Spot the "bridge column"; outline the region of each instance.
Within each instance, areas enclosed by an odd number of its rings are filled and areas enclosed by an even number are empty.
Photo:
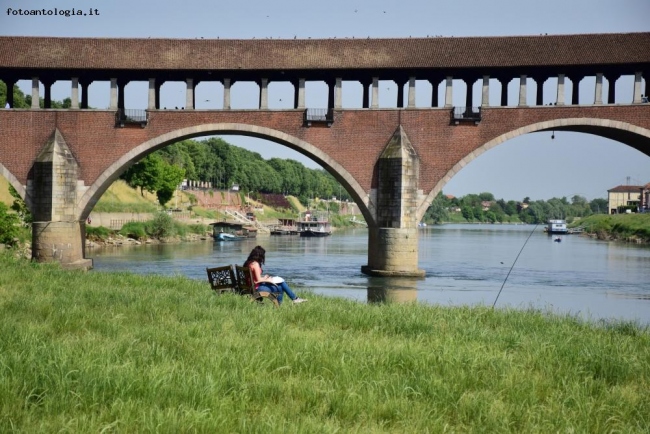
[[[86,78],[82,78],[78,81],[81,85],[81,109],[88,109],[88,90],[89,86],[92,82],[92,80],[84,79]]]
[[[536,83],[536,98],[535,105],[538,106],[542,106],[543,104],[543,89],[546,78],[537,76],[539,77],[533,77]]]
[[[572,77],[568,77],[572,80],[573,85],[572,88],[572,95],[571,104],[574,105],[578,105],[579,103],[579,87],[580,81],[585,77],[581,76],[570,76]]]
[[[565,103],[565,75],[563,74],[558,74],[557,83],[557,88],[556,105],[564,105]]]
[[[231,79],[227,78],[224,78],[223,81],[224,90],[223,99],[223,109],[226,110],[230,110],[231,108]]]
[[[365,80],[360,80],[363,89],[362,96],[362,108],[369,108],[370,104],[369,105],[370,97],[369,92],[369,88],[371,84],[371,81]]]
[[[152,110],[156,109],[156,82],[155,78],[150,78],[149,80],[148,91],[148,110]]]
[[[32,80],[32,91],[31,93],[32,97],[31,108],[34,109],[39,109],[40,107],[39,85],[39,81],[38,77],[33,77]]]
[[[607,103],[610,104],[615,104],[615,89],[616,81],[620,78],[620,74],[606,74],[605,77],[607,79],[608,83],[608,94]]]
[[[334,107],[335,89],[335,81],[334,81],[330,79],[325,81],[328,88],[327,108],[330,109]]]
[[[416,86],[416,77],[409,77],[408,84],[409,85],[408,90],[408,101],[407,106],[413,109],[416,105],[415,84]]]
[[[42,80],[42,81],[44,88],[44,108],[51,108],[51,87],[54,81],[50,80]]]
[[[305,109],[305,79],[301,78],[296,81],[293,81],[294,87],[294,108],[301,109]]]
[[[155,80],[154,95],[155,93],[155,109],[160,109],[160,91],[161,87],[164,83],[165,80]]]
[[[482,90],[481,106],[486,107],[490,106],[489,105],[489,82],[490,78],[489,75],[483,75]]]
[[[117,83],[118,97],[118,103],[117,105],[119,109],[125,109],[125,88],[127,84],[128,84],[130,80],[124,79],[118,79]]]
[[[186,100],[185,109],[188,110],[193,110],[195,102],[194,85],[195,87],[193,78],[187,78],[186,81]]]
[[[501,85],[501,91],[500,106],[505,107],[508,105],[508,85],[511,79],[503,77],[505,78],[499,78],[498,80],[500,81]]]
[[[369,225],[368,263],[361,268],[362,273],[373,276],[390,276],[423,277],[425,271],[418,269],[418,234],[416,212],[418,200],[419,158],[401,126],[399,126],[383,151],[377,163],[376,212],[376,221]]]
[[[402,79],[396,79],[394,81],[397,87],[397,99],[396,104],[397,108],[403,108],[404,106],[404,86],[407,82]]]
[[[9,79],[5,78],[4,81],[6,84],[6,101],[9,105],[9,107],[14,108],[15,108],[14,103],[14,88],[17,81],[18,80],[12,79],[14,78]]]
[[[32,178],[28,180],[27,190],[32,199],[32,214],[34,220],[32,226],[32,259],[38,262],[60,262],[64,268],[76,268],[87,269],[92,268],[92,260],[84,259],[85,223],[76,216],[77,190],[79,166],[60,132],[56,129],[34,162],[32,173]]]
[[[379,96],[379,92],[378,85],[379,78],[377,77],[373,77],[372,80],[372,87],[371,108],[378,108],[379,106],[378,100]]]
[[[436,79],[430,79],[428,80],[429,82],[432,86],[431,107],[438,107],[439,92],[438,88],[441,80],[438,78],[434,78]]]
[[[595,89],[594,102],[595,105],[602,105],[603,103],[602,95],[603,75],[602,73],[598,73],[597,75],[596,73]]]
[[[268,80],[267,78],[263,78],[258,82],[259,88],[260,86],[259,103],[259,109],[263,110],[267,110],[268,108]]]
[[[334,108],[338,109],[342,108],[342,78],[336,78],[335,81],[334,105]]]
[[[445,107],[452,107],[453,105],[452,95],[453,85],[453,77],[451,76],[447,76],[445,82]]]
[[[118,106],[118,91],[117,78],[111,78],[110,81],[110,96],[109,109],[113,110],[117,110]]]
[[[525,75],[521,75],[520,77],[519,94],[519,98],[518,105],[521,106],[527,106],[527,76]]]
[[[475,81],[475,79],[466,79],[464,80],[466,84],[466,101],[465,105],[467,111],[471,112],[471,108],[473,107],[473,84]]]
[[[71,109],[79,109],[79,79],[76,77],[72,77],[71,80]]]
[[[634,80],[633,99],[633,103],[641,103],[641,90],[642,78],[642,74],[641,72],[637,72],[636,71]]]

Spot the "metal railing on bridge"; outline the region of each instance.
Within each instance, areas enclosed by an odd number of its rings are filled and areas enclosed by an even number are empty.
[[[454,125],[458,125],[461,123],[468,123],[470,122],[476,125],[481,121],[481,107],[467,107],[459,106],[457,107],[453,107],[451,111],[451,123]]]
[[[304,113],[304,126],[310,127],[314,124],[325,124],[330,128],[334,120],[333,109],[325,109],[307,108]]]
[[[145,129],[148,122],[148,114],[146,110],[128,109],[118,109],[116,113],[116,122],[115,126],[122,128],[129,125],[138,125]]]

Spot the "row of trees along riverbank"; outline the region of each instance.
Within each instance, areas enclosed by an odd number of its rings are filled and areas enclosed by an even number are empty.
[[[570,222],[574,219],[607,212],[607,199],[595,199],[589,202],[586,198],[575,194],[569,201],[566,197],[534,201],[527,197],[520,202],[512,200],[496,199],[492,193],[469,194],[461,197],[449,197],[440,192],[425,213],[424,222],[436,224],[445,222],[518,223],[544,224],[550,219],[565,219]]]

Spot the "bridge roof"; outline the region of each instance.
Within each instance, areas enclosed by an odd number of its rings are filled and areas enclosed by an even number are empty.
[[[289,40],[161,39],[34,37],[0,37],[0,69],[154,70],[216,71],[249,70],[296,70],[415,69],[551,67],[565,66],[574,67],[643,64],[650,64],[650,32],[643,33],[593,34],[492,37],[443,37],[392,39],[294,39]]]

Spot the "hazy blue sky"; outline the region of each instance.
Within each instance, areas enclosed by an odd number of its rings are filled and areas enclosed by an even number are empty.
[[[431,35],[454,36],[484,36],[627,32],[650,31],[650,0],[475,0],[471,1],[407,0],[331,0],[327,1],[263,0],[218,1],[214,0],[0,0],[0,35],[121,37],[232,38],[426,37]],[[553,141],[550,133],[537,133],[511,140],[485,153],[468,165],[444,189],[445,193],[457,195],[490,191],[498,198],[522,200],[524,196],[541,199],[579,194],[588,198],[605,197],[609,188],[626,183],[628,176],[633,184],[650,183],[650,157],[619,143],[586,134],[556,133]],[[293,158],[306,162],[305,158],[279,145],[249,138],[228,136],[227,141],[259,152],[266,158],[277,156]],[[55,9],[97,9],[99,15],[75,17],[53,16],[23,16],[7,14],[7,9]],[[220,107],[220,90],[217,84],[197,85],[197,108]],[[243,84],[233,86],[233,107],[254,107],[258,92],[256,86]],[[183,83],[170,83],[162,86],[162,106],[184,106]],[[145,108],[146,100],[146,83],[131,83],[126,89],[126,103],[128,108]],[[270,108],[287,108],[291,98],[281,99],[278,95],[291,95],[292,88],[282,84],[271,85],[270,90]],[[90,105],[105,108],[108,103],[108,84],[91,85]],[[359,107],[361,87],[344,83],[344,107]],[[394,106],[396,90],[392,82],[382,82],[379,105]],[[324,89],[314,84],[307,87],[307,105],[323,106]],[[617,84],[617,96],[631,100],[632,84],[630,77],[623,77]],[[53,97],[60,100],[70,95],[69,83],[57,82],[53,87]],[[581,84],[581,102],[588,103],[593,96],[593,83],[586,79]],[[418,105],[424,105],[431,90],[424,85],[418,88]],[[553,99],[553,85],[550,79],[545,86],[545,101]],[[463,96],[456,92],[457,105],[464,105]],[[29,82],[20,82],[24,91],[29,92]]]

